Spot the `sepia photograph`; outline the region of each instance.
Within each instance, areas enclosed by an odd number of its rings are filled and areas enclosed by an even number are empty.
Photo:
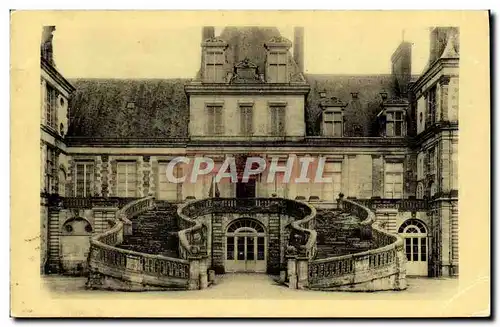
[[[475,265],[462,260],[465,232],[462,222],[480,219],[462,213],[463,198],[462,165],[473,159],[460,156],[463,138],[459,131],[463,60],[462,34],[469,26],[454,18],[439,23],[409,18],[413,13],[334,13],[346,18],[332,23],[326,13],[309,12],[307,18],[290,20],[276,12],[274,20],[199,19],[193,12],[190,20],[161,24],[178,14],[171,12],[114,12],[40,14],[44,22],[34,25],[29,49],[37,49],[39,60],[38,90],[32,94],[34,123],[25,129],[39,138],[39,153],[30,152],[34,189],[39,188],[39,214],[29,218],[38,235],[31,234],[33,251],[29,273],[47,298],[110,301],[116,299],[141,302],[145,311],[149,299],[221,301],[282,301],[337,300],[351,306],[358,301],[385,300],[386,306],[401,305],[401,301],[450,301],[464,292],[463,270]],[[75,307],[57,310],[57,316],[106,316],[106,312]],[[190,316],[221,316],[221,312],[191,312]],[[421,315],[418,302],[404,316]],[[381,14],[401,18],[377,23]],[[240,315],[242,311],[232,311],[225,305],[225,316]],[[245,12],[227,13],[228,17],[245,17]],[[480,221],[489,230],[488,213]],[[488,15],[476,15],[477,20],[487,23]],[[17,294],[17,303],[31,295]],[[343,316],[339,310],[330,316]]]

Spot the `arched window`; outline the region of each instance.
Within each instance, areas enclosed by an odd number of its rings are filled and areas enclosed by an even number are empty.
[[[261,223],[253,219],[249,219],[245,218],[243,219],[239,219],[235,221],[230,224],[227,230],[227,233],[233,233],[237,231],[254,231],[258,233],[264,233],[264,228]]]
[[[230,223],[227,229],[226,236],[226,252],[225,269],[229,272],[262,272],[266,271],[266,236],[264,227],[258,220],[247,218],[242,218]]]
[[[424,223],[417,219],[409,219],[402,224],[397,232],[404,238],[405,249],[407,260],[410,262],[423,262],[427,261],[427,229]]]

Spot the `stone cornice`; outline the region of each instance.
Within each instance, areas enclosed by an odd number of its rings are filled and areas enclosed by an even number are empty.
[[[211,139],[190,140],[189,138],[103,138],[81,137],[69,137],[66,139],[69,147],[119,147],[130,148],[134,147],[143,148],[158,148],[165,147],[178,148],[201,147],[207,147],[211,148],[225,146],[236,146],[276,148],[287,147],[315,147],[319,148],[328,147],[361,147],[371,148],[375,147],[408,148],[411,143],[411,139],[407,138],[362,137],[315,137],[307,136],[301,140],[296,137],[284,138],[278,142],[272,138],[268,141],[264,140],[237,140]]]
[[[50,64],[47,60],[42,57],[40,58],[41,64],[41,69],[42,69],[50,76],[62,87],[69,93],[71,93],[75,91],[75,87],[64,78],[62,74],[59,73],[57,69]]]
[[[415,93],[419,90],[429,81],[441,71],[445,67],[459,67],[459,58],[438,58],[418,79],[418,80],[413,83],[412,88],[412,92]]]
[[[255,85],[247,84],[240,84],[242,85],[235,84],[213,83],[202,83],[198,84],[191,84],[185,85],[185,91],[188,95],[197,94],[195,95],[202,94],[254,94],[278,94],[282,95],[287,94],[308,94],[310,90],[310,86],[304,83],[296,84],[253,84]]]
[[[421,146],[422,144],[437,134],[442,131],[457,131],[458,129],[458,123],[446,122],[437,122],[423,132],[417,135],[412,141],[412,146],[417,147]]]

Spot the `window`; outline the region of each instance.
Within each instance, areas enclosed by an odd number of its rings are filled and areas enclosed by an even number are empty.
[[[403,192],[403,163],[386,163],[385,172],[385,198],[392,198],[397,199],[402,198]]]
[[[222,110],[222,106],[218,105],[208,105],[207,108],[208,121],[207,122],[207,134],[212,135],[221,135],[223,132]]]
[[[57,95],[56,91],[52,86],[47,83],[46,84],[46,98],[45,96],[46,104],[46,125],[55,129],[57,128],[57,114],[56,101]]]
[[[330,136],[341,137],[343,134],[343,117],[342,112],[338,111],[327,111],[323,113],[323,128],[325,136]]]
[[[216,52],[207,52],[206,55],[206,71],[205,69],[206,74],[205,78],[207,82],[220,83],[224,82],[225,75],[224,72],[224,61],[225,63],[224,53],[218,51]]]
[[[428,94],[427,97],[427,119],[426,124],[431,124],[435,123],[436,119],[436,88],[435,86],[430,89]]]
[[[136,162],[119,162],[117,165],[117,195],[120,197],[137,197],[137,169]]]
[[[404,134],[404,118],[403,120],[404,115],[402,111],[388,111],[386,114],[386,135],[389,137],[394,137],[403,136]]]
[[[56,164],[57,157],[56,159],[56,154],[54,149],[50,147],[47,147],[46,168],[45,174],[46,178],[46,192],[48,193],[52,193],[56,192],[55,178],[56,170],[55,168],[57,163]]]
[[[252,135],[253,131],[253,107],[250,105],[242,105],[244,106],[240,106],[240,122],[241,134],[245,136],[247,136]]]
[[[268,72],[267,81],[271,83],[288,83],[287,72],[287,52],[270,52],[268,55]]]
[[[427,231],[425,225],[421,221],[414,219],[409,219],[402,224],[398,231],[399,234],[401,234],[405,241],[405,251],[408,262],[423,262],[427,261]]]
[[[321,183],[322,191],[321,199],[325,201],[331,202],[335,202],[338,196],[341,191],[341,186],[342,162],[326,162],[325,164],[323,176],[326,178],[331,178],[332,182],[330,183]]]
[[[285,134],[285,106],[272,106],[270,107],[271,115],[271,134],[275,136],[284,136]]]
[[[158,180],[158,199],[163,200],[168,200],[175,201],[179,200],[179,196],[178,189],[182,184],[174,183],[170,182],[167,178],[166,171],[169,163],[161,162],[159,164],[158,175],[159,173]],[[174,168],[173,175],[177,178],[181,176],[180,171],[181,169],[177,164]]]
[[[75,197],[89,197],[93,195],[94,181],[94,162],[77,162],[75,168],[76,183],[75,184]]]

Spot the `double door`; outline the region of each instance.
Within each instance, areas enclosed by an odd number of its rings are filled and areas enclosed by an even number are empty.
[[[266,272],[266,251],[265,236],[253,233],[236,233],[233,235],[228,235],[226,238],[226,271],[231,272]]]

